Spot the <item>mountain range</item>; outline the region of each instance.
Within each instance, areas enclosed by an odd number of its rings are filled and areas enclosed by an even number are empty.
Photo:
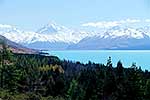
[[[59,25],[55,23],[50,23],[42,27],[35,32],[31,32],[23,31],[14,26],[8,25],[4,25],[0,24],[0,35],[4,36],[10,40],[17,43],[30,48],[44,50],[124,50],[122,49],[129,50],[138,50],[136,49],[143,50],[149,50],[150,48],[150,27],[146,26],[141,28],[127,27],[119,26],[111,27],[111,28],[99,31],[94,31],[90,32],[83,30],[75,30],[64,27],[66,26]]]

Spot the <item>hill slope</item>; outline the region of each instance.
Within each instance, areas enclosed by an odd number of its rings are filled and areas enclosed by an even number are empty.
[[[36,50],[30,49],[16,43],[9,40],[3,36],[0,35],[0,41],[4,41],[6,45],[6,47],[7,45],[9,49],[14,53],[19,53],[30,54],[34,54],[39,52]],[[0,44],[0,48],[2,48],[2,44]]]

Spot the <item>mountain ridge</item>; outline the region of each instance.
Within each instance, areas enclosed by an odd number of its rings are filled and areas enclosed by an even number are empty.
[[[82,49],[86,50],[93,49],[91,50],[108,49],[133,49],[143,47],[143,49],[150,49],[150,44],[149,46],[148,41],[150,41],[150,27],[148,26],[140,28],[125,27],[117,26],[107,29],[102,32],[90,32],[83,30],[76,31],[72,29],[69,29],[64,26],[59,25],[55,23],[49,23],[41,28],[37,31],[35,32],[31,32],[21,31],[17,28],[13,26],[7,25],[0,25],[0,35],[2,35],[6,37],[12,41],[16,42],[30,48],[38,49],[57,50],[66,50],[75,49],[82,50]]]

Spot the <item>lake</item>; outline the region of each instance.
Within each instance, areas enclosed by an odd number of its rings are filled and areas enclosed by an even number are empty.
[[[150,50],[67,50],[65,51],[45,51],[47,52],[51,55],[53,55],[57,56],[61,59],[63,60],[63,59],[75,61],[79,61],[83,63],[87,63],[89,61],[93,62],[98,63],[106,64],[107,62],[108,57],[109,59],[109,55],[112,59],[113,65],[114,67],[120,59],[124,66],[124,67],[128,67],[132,65],[133,61],[134,63],[135,61],[137,66],[141,66],[142,69],[146,69],[150,70]]]

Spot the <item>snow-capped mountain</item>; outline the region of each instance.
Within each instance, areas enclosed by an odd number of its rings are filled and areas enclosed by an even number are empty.
[[[40,29],[36,32],[28,32],[22,31],[18,29],[13,26],[7,25],[0,25],[0,35],[2,35],[13,41],[24,45],[25,46],[36,49],[44,49],[59,50],[63,50],[67,48],[68,46],[79,42],[79,41],[87,36],[88,36],[87,32],[81,31],[74,31],[63,26],[57,25],[58,24],[49,23]]]
[[[112,27],[114,28],[109,29],[100,35],[91,37],[87,37],[83,39],[76,44],[69,46],[68,49],[81,49],[86,50],[93,49],[91,50],[104,49],[150,49],[150,29],[146,28],[128,28],[116,27]]]
[[[51,22],[49,23],[46,25],[45,25],[37,31],[37,33],[44,34],[54,34],[65,33],[69,33],[73,31],[69,29],[64,26],[56,24],[55,22]]]
[[[50,23],[46,25],[45,25],[37,31],[35,32],[29,32],[20,30],[14,26],[8,25],[0,25],[0,35],[2,35],[15,42],[31,48],[38,49],[58,50],[75,49],[87,49],[85,50],[94,49],[92,50],[97,49],[150,49],[150,45],[149,40],[150,42],[150,27],[147,26],[142,28],[123,27],[119,26],[112,27],[112,28],[101,31],[89,32],[82,30],[77,30],[69,29],[63,26],[59,25],[55,23]]]

